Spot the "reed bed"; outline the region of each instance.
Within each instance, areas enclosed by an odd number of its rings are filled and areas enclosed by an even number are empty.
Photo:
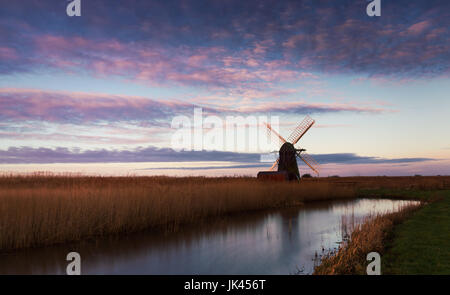
[[[369,217],[361,224],[355,226],[348,240],[337,251],[328,253],[321,259],[321,263],[314,268],[313,275],[344,275],[348,274],[352,275],[357,274],[361,275],[366,274],[366,268],[368,263],[366,259],[366,255],[371,252],[377,252],[381,254],[384,252],[385,244],[390,237],[392,233],[394,226],[400,223],[410,216],[415,211],[420,208],[422,204],[416,205],[408,205],[397,212]]]
[[[321,182],[325,180],[330,183],[338,183],[344,185],[348,185],[358,189],[371,190],[383,189],[386,190],[400,190],[404,191],[411,190],[433,190],[450,189],[450,176],[418,176],[397,176],[393,177],[381,176],[346,177],[337,177],[317,178],[305,179],[306,181],[313,182]]]
[[[304,202],[335,199],[352,198],[356,196],[354,188],[350,186],[326,181],[295,183],[259,181],[253,178],[214,178],[192,177],[181,178],[161,177],[91,177],[75,175],[56,175],[37,173],[32,175],[3,175],[0,179],[0,250],[14,249],[40,246],[75,241],[91,237],[132,232],[154,227],[171,230],[183,223],[195,222],[210,217],[276,207],[298,205]]]

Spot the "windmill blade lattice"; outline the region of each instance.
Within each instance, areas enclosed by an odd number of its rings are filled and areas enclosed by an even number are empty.
[[[318,176],[319,174],[319,170],[320,166],[318,162],[310,155],[304,152],[298,154],[298,155],[302,161],[309,166]]]
[[[286,141],[280,134],[273,129],[269,123],[265,123],[266,126],[268,130],[268,136],[270,136],[270,132],[274,133],[279,139],[279,147],[282,147],[280,146],[286,142]]]
[[[298,142],[301,137],[308,131],[315,122],[311,117],[307,116],[306,117],[294,130],[288,138],[288,142],[292,143],[294,145]]]

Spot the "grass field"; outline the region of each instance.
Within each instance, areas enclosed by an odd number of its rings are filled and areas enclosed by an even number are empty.
[[[35,174],[26,176],[8,175],[0,176],[0,250],[13,249],[40,246],[79,240],[96,236],[133,232],[154,227],[170,230],[174,230],[182,224],[195,222],[219,216],[277,207],[300,205],[305,202],[350,198],[361,196],[367,196],[365,190],[389,190],[393,188],[401,188],[407,191],[419,189],[442,189],[450,185],[450,177],[388,177],[318,178],[306,179],[299,183],[275,182],[260,181],[254,178],[216,178],[194,177],[177,178],[167,177],[95,177],[63,175]]]
[[[382,260],[382,268],[385,274],[450,274],[450,190],[438,192],[422,192],[423,195],[436,198],[440,197],[442,198],[424,207],[403,223],[393,229],[392,239],[386,243],[386,251]]]

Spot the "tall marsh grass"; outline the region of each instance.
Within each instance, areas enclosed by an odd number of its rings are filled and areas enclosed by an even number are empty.
[[[137,231],[153,227],[164,228],[170,230],[182,223],[195,222],[209,217],[268,208],[297,205],[303,202],[355,197],[355,189],[349,186],[325,181],[296,183],[265,182],[252,178],[211,178],[193,177],[181,178],[159,177],[95,177],[64,175],[37,174],[25,176],[12,175],[0,177],[0,250],[40,246],[78,240],[95,236]]]
[[[323,257],[320,264],[315,267],[313,274],[318,275],[344,275],[348,274],[352,275],[359,274],[361,275],[366,274],[366,268],[368,263],[366,259],[366,255],[371,252],[383,253],[385,246],[386,240],[390,238],[394,226],[404,220],[423,205],[419,204],[417,205],[409,205],[403,208],[398,212],[390,213],[367,218],[364,223],[356,225],[351,234],[349,239],[345,241],[344,245],[335,252],[331,252]]]

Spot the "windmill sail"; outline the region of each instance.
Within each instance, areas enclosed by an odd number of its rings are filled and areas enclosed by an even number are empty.
[[[300,158],[304,162],[318,175],[319,175],[319,164],[313,157],[308,154],[304,152],[300,153],[302,154],[298,154]]]
[[[307,116],[306,117],[296,128],[289,137],[288,140],[288,142],[292,143],[294,145],[298,142],[301,137],[308,131],[315,122],[311,117]]]
[[[270,169],[268,169],[272,171],[276,166],[279,162],[279,157],[274,163]]]
[[[272,128],[270,124],[266,123],[265,124],[269,131],[273,132],[279,139],[280,140],[279,142],[279,146],[280,146],[286,142],[286,140],[278,133]]]

